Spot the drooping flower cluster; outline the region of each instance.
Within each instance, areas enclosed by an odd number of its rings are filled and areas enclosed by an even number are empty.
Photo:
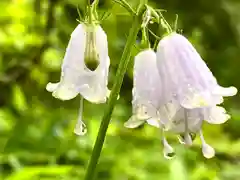
[[[170,158],[174,153],[174,149],[169,145],[164,133],[168,131],[178,134],[179,141],[183,144],[190,146],[194,138],[193,135],[199,133],[202,144],[202,150],[203,154],[206,158],[210,158],[214,156],[215,152],[213,148],[205,142],[201,128],[204,121],[213,124],[220,124],[226,122],[230,117],[224,108],[219,106],[223,101],[223,97],[230,96],[234,96],[238,90],[234,87],[225,88],[220,86],[214,76],[191,43],[183,36],[172,31],[170,26],[166,23],[163,17],[161,17],[161,24],[170,33],[159,41],[156,54],[152,49],[148,48],[142,51],[135,57],[134,68],[134,86],[132,92],[133,97],[132,104],[132,109],[133,115],[124,125],[129,128],[134,128],[146,122],[151,125],[160,128],[162,133],[163,151],[165,157]],[[108,86],[108,76],[110,63],[110,59],[108,55],[108,45],[107,36],[99,24],[94,21],[96,17],[92,13],[95,6],[90,6],[88,21],[78,25],[72,33],[63,61],[60,82],[56,83],[48,83],[46,89],[56,98],[63,100],[69,100],[75,98],[79,93],[81,96],[81,100],[78,120],[74,132],[78,135],[84,135],[86,132],[86,125],[82,122],[83,106],[83,98],[93,103],[105,103],[109,93]],[[147,35],[147,25],[153,22],[160,22],[158,14],[150,7],[146,6],[146,11],[143,15],[143,21],[141,26],[142,32],[142,46],[146,47],[150,47]],[[151,20],[155,18],[155,21]]]
[[[238,90],[234,87],[225,88],[218,85],[217,81],[207,66],[191,43],[182,35],[172,32],[161,40],[158,45],[157,53],[150,49],[145,50],[141,52],[135,57],[134,70],[134,77],[133,98],[132,102],[133,106],[133,116],[124,125],[129,128],[134,128],[145,122],[151,125],[161,128],[163,135],[164,154],[168,159],[174,152],[173,148],[168,143],[164,135],[164,131],[170,131],[180,135],[180,142],[191,146],[193,138],[192,134],[199,133],[202,144],[202,150],[203,154],[206,158],[210,158],[214,156],[215,152],[213,148],[205,142],[201,128],[204,120],[211,124],[222,124],[230,118],[223,107],[219,106],[223,101],[223,97],[228,96],[234,96]]]

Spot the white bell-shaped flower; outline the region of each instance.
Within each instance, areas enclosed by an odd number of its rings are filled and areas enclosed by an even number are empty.
[[[159,119],[159,115],[158,108],[161,106],[162,102],[161,80],[156,66],[156,53],[151,49],[145,49],[136,55],[134,62],[134,68],[133,72],[134,76],[132,94],[133,98],[132,103],[132,115],[130,119],[123,125],[128,128],[135,128],[142,124],[142,123],[146,122],[152,125],[161,126],[161,120]],[[170,159],[175,155],[174,150],[169,144],[164,134],[164,131],[161,130],[162,134],[163,153],[165,158]]]
[[[165,91],[164,96],[166,99],[171,100],[175,96],[182,107],[189,109],[204,107],[207,107],[222,103],[223,99],[222,96],[232,96],[237,93],[237,89],[234,87],[224,88],[218,85],[215,78],[207,66],[198,53],[189,41],[183,36],[179,34],[175,33],[171,33],[163,38],[159,43],[157,53],[157,65],[160,75],[162,78],[162,85]]]
[[[133,69],[134,78],[132,94],[133,98],[132,103],[132,111],[133,115],[124,125],[129,128],[134,128],[140,125],[146,121],[155,121],[151,119],[157,118],[157,107],[159,107],[159,102],[161,102],[161,86],[160,79],[156,65],[156,55],[154,51],[150,49],[146,49],[137,54],[134,61],[134,71]]]
[[[79,24],[72,33],[64,58],[62,66],[61,78],[59,83],[48,83],[46,89],[52,93],[54,97],[63,100],[69,100],[74,98],[80,93],[84,99],[94,103],[104,103],[108,94],[108,90],[107,86],[108,82],[108,76],[110,61],[108,54],[108,46],[107,37],[100,25],[83,24]]]

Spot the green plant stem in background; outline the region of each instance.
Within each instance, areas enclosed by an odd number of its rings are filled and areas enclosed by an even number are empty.
[[[131,57],[131,51],[134,44],[136,40],[137,36],[139,30],[141,25],[138,16],[134,16],[134,22],[130,30],[128,38],[117,70],[115,82],[112,89],[109,99],[107,103],[107,106],[103,116],[98,134],[93,150],[92,154],[87,170],[85,177],[85,180],[91,180],[94,178],[94,174],[103,145],[108,127],[114,107],[116,103],[119,92],[122,85],[124,75],[126,72],[129,61]]]

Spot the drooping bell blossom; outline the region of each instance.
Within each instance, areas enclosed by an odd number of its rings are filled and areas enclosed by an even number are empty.
[[[132,102],[132,117],[125,123],[125,127],[134,128],[140,125],[146,121],[151,121],[155,118],[157,118],[157,109],[159,105],[161,97],[161,88],[160,79],[156,65],[156,54],[153,50],[149,49],[145,49],[139,53],[135,56],[134,62],[133,77],[134,75],[132,94],[133,97]]]
[[[224,88],[219,85],[218,84],[216,79],[192,44],[183,36],[179,34],[175,33],[171,33],[163,38],[159,43],[157,51],[157,65],[160,75],[162,78],[162,85],[165,90],[164,96],[166,101],[170,100],[175,96],[182,107],[189,109],[212,106],[217,104],[221,104],[224,96],[232,96],[237,93],[237,89],[234,87]]]
[[[132,97],[133,95],[132,106],[132,115],[128,121],[124,125],[128,128],[135,128],[139,126],[145,122],[159,127],[161,123],[158,118],[159,118],[158,109],[161,105],[162,94],[161,87],[161,81],[156,65],[156,53],[151,49],[145,49],[136,55],[134,61],[134,66],[133,73],[134,77],[133,82]],[[168,143],[164,135],[163,131],[161,131],[163,135],[162,138],[162,142],[164,147],[163,150],[164,155],[167,159],[171,157],[169,156],[174,154],[174,150]]]
[[[72,33],[63,61],[62,66],[61,78],[59,83],[48,83],[46,89],[50,92],[52,92],[53,96],[62,100],[69,100],[75,98],[79,93],[85,99],[93,103],[104,103],[108,94],[108,90],[107,86],[108,82],[108,76],[110,61],[108,54],[108,46],[107,37],[100,25],[84,24],[79,24]]]
[[[54,97],[62,100],[69,100],[75,98],[79,93],[81,96],[81,100],[80,109],[78,117],[77,123],[74,130],[75,134],[79,135],[83,135],[87,132],[86,125],[82,122],[83,104],[83,98],[93,103],[102,103],[106,102],[106,98],[109,94],[109,91],[107,87],[108,81],[108,76],[110,61],[108,54],[108,46],[107,37],[100,25],[86,24],[79,24],[72,33],[63,61],[62,66],[61,78],[59,83],[48,83],[46,89],[51,92]]]
[[[168,117],[162,117],[162,122],[166,119],[175,119],[176,122],[182,122],[178,119],[184,119],[186,111],[190,119],[194,119],[198,123],[200,120],[197,121],[196,119],[206,120],[210,123],[216,124],[220,124],[226,121],[230,116],[226,114],[225,108],[215,106],[223,102],[223,96],[232,96],[237,93],[237,89],[234,87],[224,88],[218,85],[216,79],[200,56],[190,42],[182,35],[175,33],[171,33],[159,42],[157,53],[157,65],[159,74],[161,78],[163,98],[162,99],[164,106],[162,107],[172,107],[170,108],[159,108],[160,113],[161,115],[163,110],[167,111]],[[190,120],[188,124],[191,126],[193,124],[194,120]]]
[[[184,139],[182,142],[188,145],[192,145],[192,138],[189,133],[197,133],[199,132],[202,143],[202,148],[203,154],[206,158],[210,158],[214,156],[214,149],[205,142],[201,129],[203,120],[204,120],[212,124],[221,124],[228,120],[230,117],[223,108],[216,105],[223,103],[223,96],[232,96],[237,93],[237,89],[234,87],[224,88],[219,86],[215,78],[205,63],[190,42],[184,37],[176,33],[171,33],[159,42],[157,53],[157,65],[159,74],[161,78],[162,88],[162,101],[163,105],[158,108],[160,116],[159,120],[161,123],[150,121],[152,125],[164,128],[165,131],[171,131],[180,134],[184,134]]]
[[[165,136],[165,131],[171,131],[175,133],[180,134],[187,132],[193,132],[199,131],[202,123],[203,118],[200,121],[199,117],[195,116],[195,112],[191,112],[186,118],[183,110],[176,102],[172,100],[171,102],[166,104],[162,104],[163,100],[164,100],[161,80],[156,65],[156,55],[154,51],[149,49],[142,51],[136,55],[134,62],[134,71],[133,69],[134,78],[132,94],[133,95],[132,106],[132,115],[130,119],[125,123],[125,127],[132,128],[138,127],[140,125],[145,122],[151,125],[161,128],[162,135],[163,151],[164,157],[169,159],[173,157],[174,153],[174,149],[170,146]],[[190,133],[188,133],[188,138],[184,137],[184,143],[190,144],[191,140]],[[211,148],[203,148],[208,150],[211,155],[207,155],[211,157],[213,153],[209,150]],[[188,124],[185,122],[189,122],[189,127],[184,127]],[[175,113],[175,109],[179,109],[177,113]]]

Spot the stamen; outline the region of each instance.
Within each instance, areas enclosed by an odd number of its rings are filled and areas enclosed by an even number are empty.
[[[164,132],[162,129],[162,136],[163,150],[164,157],[167,159],[171,159],[174,158],[175,154],[174,149],[170,146],[165,137]]]
[[[184,140],[184,135],[182,134],[178,135],[177,137],[179,141],[179,143],[184,144],[186,144]],[[196,137],[196,133],[190,132],[189,135],[191,136],[191,140],[194,141]]]
[[[211,158],[215,156],[215,152],[214,148],[213,148],[208,144],[206,143],[203,135],[202,130],[200,130],[199,135],[200,133],[200,137],[202,144],[202,152],[204,157],[209,159],[210,158]]]
[[[78,118],[77,123],[74,129],[74,133],[77,135],[81,136],[86,134],[87,133],[87,129],[86,126],[82,120],[83,112],[83,100],[84,100],[82,96],[81,97],[80,102],[80,106]]]
[[[184,139],[185,145],[190,146],[192,145],[192,139],[189,133],[188,124],[188,115],[187,110],[184,110],[184,114],[185,126],[185,130]]]

